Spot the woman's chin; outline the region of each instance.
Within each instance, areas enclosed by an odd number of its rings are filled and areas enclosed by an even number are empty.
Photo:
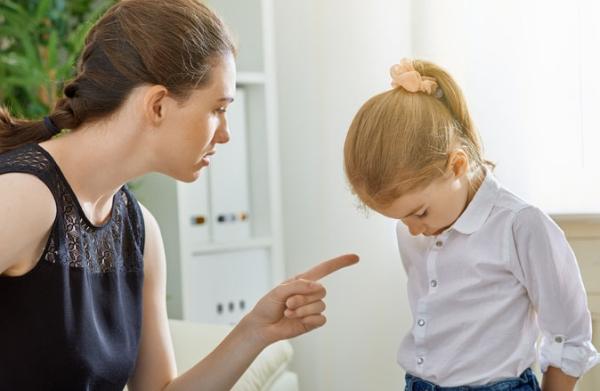
[[[179,172],[175,174],[168,174],[168,175],[177,180],[182,182],[189,183],[196,181],[196,180],[200,177],[203,166],[201,167],[194,167],[190,170],[185,172]]]
[[[186,179],[182,179],[182,181],[189,183],[196,181],[200,176],[201,174],[201,169],[194,170],[191,174],[186,177]]]

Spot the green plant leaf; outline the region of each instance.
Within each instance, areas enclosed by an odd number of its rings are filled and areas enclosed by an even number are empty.
[[[41,0],[37,7],[36,14],[36,19],[40,20],[41,19],[46,18],[49,12],[50,6],[50,0]]]
[[[47,68],[50,70],[55,69],[57,66],[58,44],[58,34],[56,30],[51,30],[48,42],[48,49]]]
[[[0,0],[0,104],[7,104],[16,115],[33,118],[44,115],[60,94],[64,81],[73,77],[75,73],[75,62],[80,52],[86,35],[92,25],[116,0]]]

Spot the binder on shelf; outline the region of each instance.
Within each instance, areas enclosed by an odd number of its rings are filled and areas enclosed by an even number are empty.
[[[228,143],[219,147],[217,153],[209,166],[210,198],[211,219],[210,224],[214,243],[228,243],[250,239],[250,220],[252,216],[249,206],[249,178],[246,106],[245,91],[240,87],[236,91],[236,101],[229,107],[227,116],[231,138]]]

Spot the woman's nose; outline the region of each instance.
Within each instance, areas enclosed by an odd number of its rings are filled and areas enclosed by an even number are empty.
[[[229,142],[231,137],[228,124],[226,120],[223,120],[219,127],[215,133],[214,138],[215,143],[218,143],[223,144]]]

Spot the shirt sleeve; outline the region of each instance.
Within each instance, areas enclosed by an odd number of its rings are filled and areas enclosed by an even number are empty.
[[[539,349],[539,364],[544,373],[549,365],[558,368],[568,375],[575,377],[580,377],[600,361],[600,357],[591,341],[592,335],[591,316],[588,308],[586,293],[575,256],[562,230],[542,211],[534,207],[528,207],[518,212],[512,225],[512,233],[514,241],[513,271],[526,288],[538,316],[538,323],[542,333]]]

